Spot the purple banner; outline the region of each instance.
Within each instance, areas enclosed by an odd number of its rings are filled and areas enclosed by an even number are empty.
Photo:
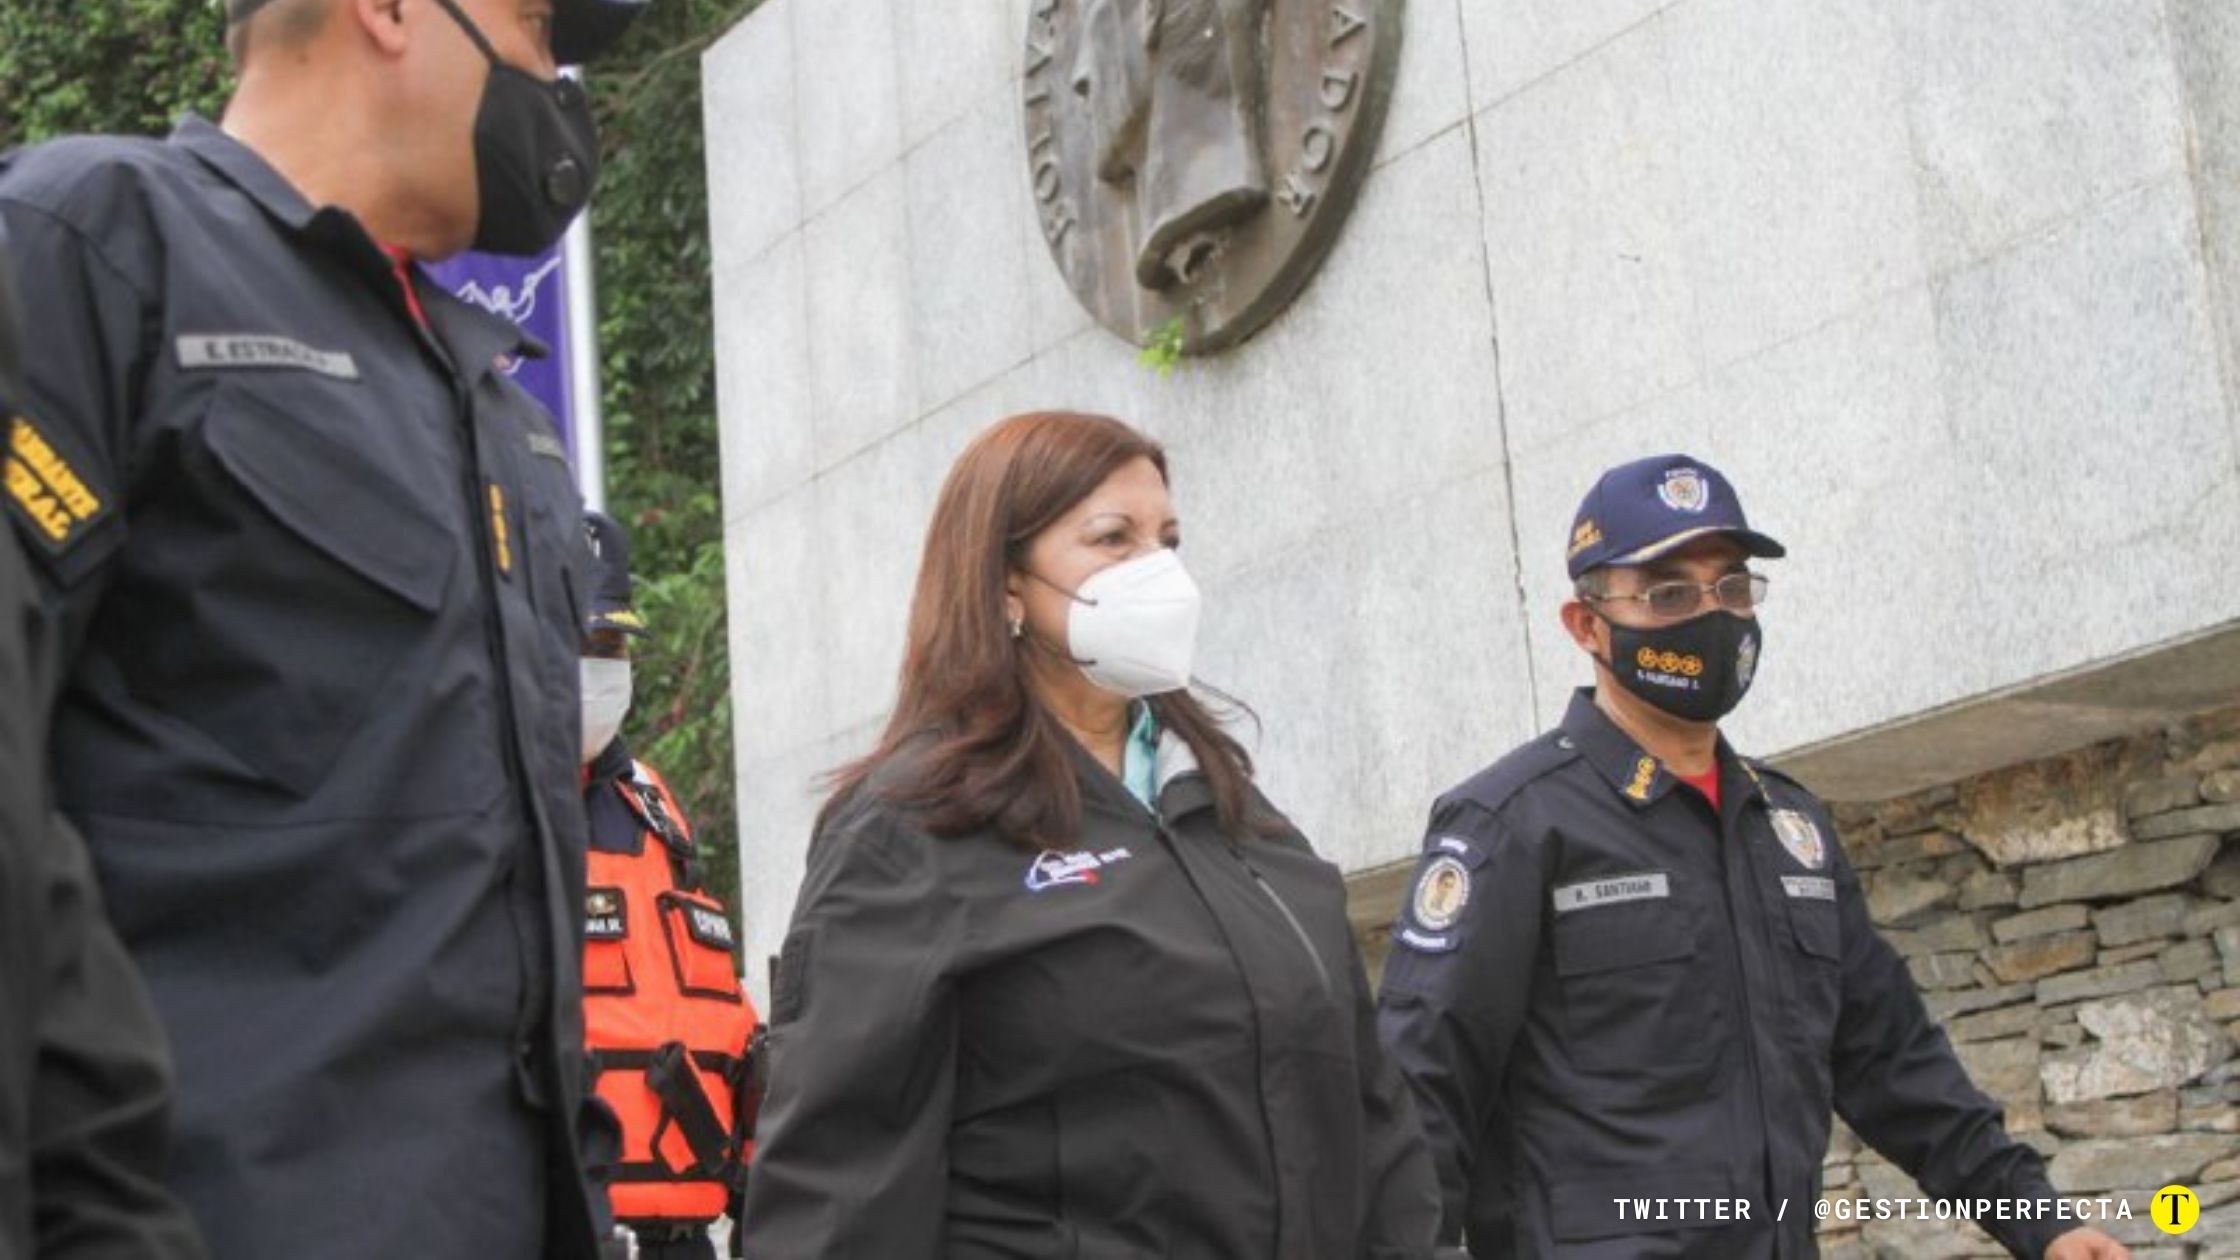
[[[569,348],[567,332],[567,270],[563,262],[563,245],[558,244],[534,259],[467,253],[427,268],[429,276],[463,300],[512,319],[551,349],[548,358],[509,361],[508,373],[553,414],[563,444],[573,458],[577,455],[575,413],[569,387]]]

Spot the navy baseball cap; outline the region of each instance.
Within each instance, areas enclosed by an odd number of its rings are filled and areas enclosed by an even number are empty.
[[[649,6],[651,0],[555,0],[551,41],[556,64],[580,66],[594,59],[612,45]]]
[[[1588,492],[1577,511],[1567,548],[1568,574],[1574,579],[1599,566],[1644,564],[1696,538],[1716,534],[1733,538],[1751,557],[1780,558],[1786,549],[1772,538],[1750,529],[1738,497],[1726,478],[1708,464],[1680,453],[1634,461],[1606,471]]]
[[[642,637],[649,633],[633,604],[633,585],[629,560],[629,542],[627,533],[621,524],[603,512],[587,509],[584,520],[586,538],[594,560],[590,605],[585,617],[585,632],[614,630]]]
[[[593,59],[618,39],[648,6],[652,0],[553,0],[551,43],[555,62],[560,65],[581,65]],[[242,22],[269,4],[273,0],[227,0],[227,20],[229,24]]]

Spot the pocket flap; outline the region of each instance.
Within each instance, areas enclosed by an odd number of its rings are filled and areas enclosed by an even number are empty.
[[[1553,931],[1556,974],[1566,978],[1615,969],[1689,958],[1697,952],[1696,941],[1683,907],[1667,899],[1628,902],[1558,917]]]
[[[205,442],[225,469],[284,527],[332,559],[423,612],[439,609],[455,555],[447,528],[414,492],[382,475],[374,461],[330,432],[331,423],[306,422],[250,385],[228,381],[212,404],[205,428]]]
[[[1797,945],[1802,952],[1832,962],[1840,962],[1842,955],[1841,927],[1836,907],[1832,902],[1792,898],[1789,904],[1789,916]]]

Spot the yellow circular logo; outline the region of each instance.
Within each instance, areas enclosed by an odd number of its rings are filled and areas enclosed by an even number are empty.
[[[2150,1214],[2154,1223],[2165,1234],[2182,1235],[2190,1231],[2199,1220],[2201,1208],[2199,1197],[2186,1186],[2172,1184],[2163,1187],[2154,1193]]]

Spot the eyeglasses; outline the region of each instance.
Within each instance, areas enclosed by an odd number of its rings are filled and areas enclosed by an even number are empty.
[[[1676,619],[1692,615],[1701,607],[1706,595],[1712,596],[1720,608],[1739,613],[1751,611],[1765,603],[1770,580],[1764,575],[1746,572],[1729,573],[1711,583],[1670,581],[1654,584],[1639,592],[1619,595],[1581,595],[1587,601],[1599,603],[1627,600],[1645,605],[1652,615],[1664,619]]]

